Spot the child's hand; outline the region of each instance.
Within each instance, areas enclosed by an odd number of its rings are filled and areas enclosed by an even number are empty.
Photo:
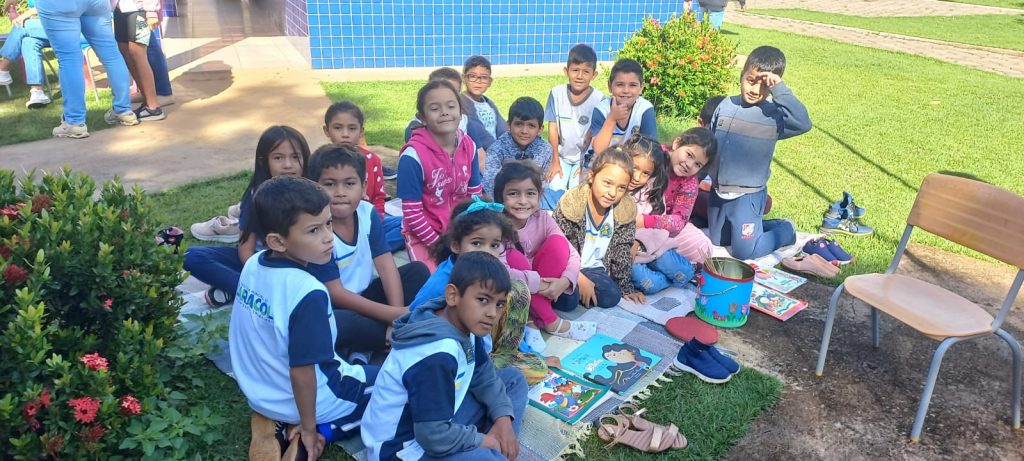
[[[558,161],[556,156],[553,161],[546,175],[546,181],[549,182],[556,176],[561,177],[563,174],[561,166],[559,161]]]
[[[541,279],[542,283],[546,283],[542,289],[537,292],[539,294],[550,300],[554,301],[569,288],[570,284],[569,280],[562,278],[548,278],[546,277]]]
[[[633,293],[622,295],[627,299],[636,303],[641,304],[645,303],[646,299],[645,295],[641,292],[635,292]]]
[[[595,284],[586,275],[581,272],[578,278],[578,285],[581,305],[588,306],[596,305],[597,298],[596,300]]]
[[[388,325],[386,329],[384,342],[386,347],[390,347],[391,346],[391,342],[393,330],[393,325]]]
[[[621,104],[614,100],[611,103],[610,112],[608,116],[608,120],[614,120],[617,124],[623,125],[627,123],[630,115],[630,107],[625,104]]]
[[[489,434],[485,434],[484,439],[481,445],[481,448],[500,450],[501,448],[500,442],[493,436]]]
[[[291,443],[295,443],[301,439],[301,443],[308,453],[308,461],[313,461],[318,460],[325,446],[325,438],[317,430],[315,426],[310,429],[299,425],[292,428],[289,440]]]
[[[519,443],[517,439],[511,423],[511,417],[507,416],[503,416],[498,418],[494,423],[493,427],[487,435],[496,438],[500,446],[499,451],[510,461],[514,461],[518,455],[519,447]]]
[[[554,368],[563,368],[559,357],[555,356],[549,356],[544,359],[547,366]]]
[[[634,262],[639,251],[640,246],[640,242],[636,240],[634,240],[630,250],[632,259]]]
[[[783,80],[779,75],[771,72],[759,72],[758,77],[768,88],[771,88]]]

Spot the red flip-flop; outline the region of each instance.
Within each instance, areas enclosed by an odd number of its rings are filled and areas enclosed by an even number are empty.
[[[716,343],[719,338],[719,333],[715,327],[696,317],[675,317],[668,320],[665,327],[669,334],[678,339],[685,342],[695,338],[700,342],[704,344],[709,345]]]

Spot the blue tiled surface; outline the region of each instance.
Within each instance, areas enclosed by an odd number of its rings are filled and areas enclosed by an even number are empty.
[[[594,47],[600,60],[610,60],[626,38],[637,28],[645,17],[652,16],[663,21],[682,8],[682,1],[605,0],[548,2],[537,0],[440,0],[305,0],[312,67],[316,69],[381,67],[415,67],[460,66],[467,56],[480,53],[496,64],[564,63],[569,48],[578,43],[587,43]]]

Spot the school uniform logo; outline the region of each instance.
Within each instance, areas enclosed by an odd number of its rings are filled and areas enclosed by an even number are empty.
[[[585,115],[581,115],[578,120],[579,125],[588,125],[590,122],[589,116]]]
[[[743,223],[741,229],[741,239],[748,239],[752,238],[754,233],[756,229],[755,223]]]
[[[631,131],[631,134],[635,134],[639,132],[640,130],[640,126],[634,126]]]

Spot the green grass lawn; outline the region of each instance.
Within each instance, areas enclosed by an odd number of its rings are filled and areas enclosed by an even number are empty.
[[[758,14],[796,19],[910,36],[968,44],[1019,50],[1024,50],[1024,15],[987,15],[908,17],[867,17],[843,15],[798,9],[762,9],[751,11]]]
[[[1008,8],[1024,9],[1024,0],[940,0],[943,1],[947,1],[951,2],[972,4],[994,6]]]

